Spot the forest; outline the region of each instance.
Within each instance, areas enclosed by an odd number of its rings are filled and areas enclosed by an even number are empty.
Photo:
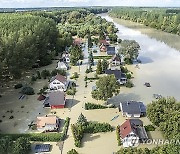
[[[118,37],[113,33],[117,31],[113,23],[108,22],[100,17],[96,17],[94,13],[98,13],[108,11],[105,9],[99,8],[101,9],[96,8],[95,10],[91,9],[73,9],[63,10],[50,12],[38,11],[31,12],[7,13],[1,13],[0,16],[0,78],[20,78],[23,72],[31,69],[38,64],[38,67],[43,66],[50,64],[52,60],[57,54],[62,52],[67,47],[71,46],[73,43],[73,36],[77,35],[82,38],[95,35],[99,35],[101,40],[103,38],[105,33],[109,34],[110,38]]]
[[[180,9],[176,9],[158,8],[121,8],[118,7],[114,8],[109,12],[110,16],[122,19],[140,23],[150,27],[153,28],[159,29],[166,32],[175,34],[180,35]]]

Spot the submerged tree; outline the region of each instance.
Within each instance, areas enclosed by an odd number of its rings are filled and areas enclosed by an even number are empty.
[[[92,92],[92,96],[94,99],[101,100],[108,100],[106,99],[111,98],[115,93],[115,95],[119,93],[119,86],[116,79],[114,75],[107,75],[109,76],[105,76],[100,78],[99,79],[96,83],[96,85],[97,89],[93,91]]]

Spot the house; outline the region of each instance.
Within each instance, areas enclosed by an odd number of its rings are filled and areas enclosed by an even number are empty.
[[[107,51],[107,47],[105,45],[101,44],[100,47],[100,51],[102,52],[106,52]]]
[[[105,40],[99,40],[99,44],[101,45],[108,46],[110,45],[109,42],[108,42]]]
[[[35,147],[34,152],[36,153],[49,152],[50,152],[51,146],[50,144],[36,144]]]
[[[143,124],[141,120],[137,119],[129,119],[125,121],[119,128],[119,130],[120,134],[119,134],[122,140],[123,147],[132,147],[136,146],[143,140],[147,140],[148,138],[147,134],[144,127],[143,128]]]
[[[62,56],[61,61],[62,61],[68,64],[70,63],[70,55],[67,51],[63,53]]]
[[[53,109],[64,108],[65,106],[66,101],[65,94],[63,91],[53,91],[51,92],[50,92],[48,97],[45,99],[44,103],[43,103],[45,107],[51,107],[51,109]]]
[[[113,56],[110,63],[112,66],[120,66],[121,64],[121,59],[120,55],[117,54]]]
[[[115,49],[115,47],[109,46],[107,46],[107,54],[110,55],[115,55],[116,54]]]
[[[83,43],[81,38],[75,38],[73,42],[74,45],[81,46],[82,44]]]
[[[57,131],[59,127],[59,118],[56,118],[58,117],[53,115],[51,116],[45,116],[37,117],[36,126],[37,124],[37,130],[41,132],[52,131]]]
[[[141,102],[133,101],[128,101],[126,102],[121,102],[120,105],[120,110],[122,111],[122,115],[128,117],[136,117],[138,118],[142,116],[146,115],[146,109],[145,105]]]
[[[59,74],[57,74],[57,75],[53,77],[50,79],[50,83],[49,86],[50,90],[55,90],[66,91],[68,87],[69,83],[69,81],[67,81],[67,78]]]
[[[122,85],[126,83],[127,81],[126,75],[125,74],[120,71],[122,70],[114,70],[108,69],[104,72],[108,75],[112,75],[113,74],[118,82]]]
[[[38,95],[40,96],[36,99],[39,101],[45,100],[46,96],[45,96],[41,94],[42,95]]]
[[[62,61],[58,61],[56,69],[58,69],[62,70],[60,69],[64,70],[68,70],[69,68],[68,64],[67,63]]]

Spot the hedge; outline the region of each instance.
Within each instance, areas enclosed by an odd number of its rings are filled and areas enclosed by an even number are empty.
[[[121,147],[122,143],[120,136],[120,129],[118,125],[116,128],[116,133],[118,144],[119,147],[120,145]]]
[[[52,142],[57,142],[61,140],[63,136],[63,134],[61,133],[31,133],[29,134],[0,134],[0,138],[3,137],[8,136],[14,140],[14,141],[18,139],[19,137],[23,137],[29,139],[31,141],[36,141],[49,142],[47,141]]]
[[[109,107],[107,107],[99,104],[95,104],[87,102],[86,104],[85,102],[85,110],[89,110],[98,109],[105,109]]]
[[[94,59],[111,59],[113,57],[111,56],[93,56]]]

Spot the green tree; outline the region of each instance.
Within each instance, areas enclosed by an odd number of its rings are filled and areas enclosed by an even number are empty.
[[[102,74],[102,65],[101,60],[98,60],[96,72],[98,74]]]
[[[105,59],[103,59],[102,62],[102,73],[105,73],[105,69],[106,71],[108,67],[108,61]]]
[[[100,78],[99,79],[96,83],[96,85],[97,89],[93,91],[92,92],[92,96],[94,99],[101,100],[105,100],[105,101],[109,98],[111,98],[115,93],[115,95],[119,93],[119,86],[116,79],[114,75],[107,75],[109,76],[105,76]]]
[[[70,54],[70,60],[72,65],[76,65],[79,60],[82,59],[83,59],[82,49],[78,46],[71,46],[70,50],[69,48]]]
[[[94,60],[92,51],[90,50],[88,58],[89,65],[92,66],[94,65]]]
[[[87,124],[87,120],[85,116],[81,113],[78,118],[77,123],[78,124],[82,125],[86,125]]]
[[[31,145],[28,139],[24,138],[25,137],[21,137],[17,139],[13,145],[12,152],[14,154],[22,154],[29,153],[30,149],[31,149]]]
[[[0,139],[0,153],[3,154],[11,154],[11,150],[12,148],[13,142],[11,138],[7,136],[3,137]]]
[[[88,32],[88,48],[91,48],[93,45],[91,37],[91,36]]]

